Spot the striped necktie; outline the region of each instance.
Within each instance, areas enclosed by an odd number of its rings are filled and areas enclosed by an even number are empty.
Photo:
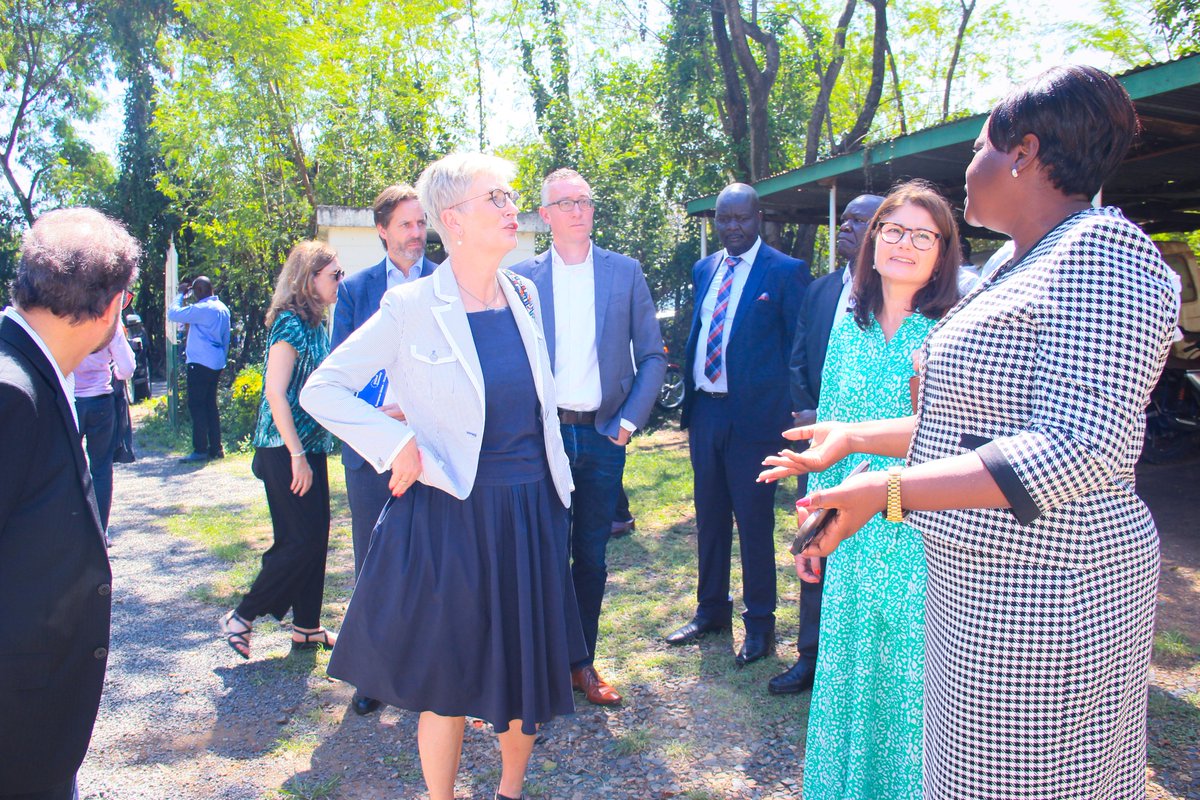
[[[725,320],[730,298],[735,267],[741,259],[737,257],[727,256],[724,262],[726,270],[718,291],[706,345],[706,359],[703,371],[708,380],[715,382],[721,375],[723,368],[722,343]]]

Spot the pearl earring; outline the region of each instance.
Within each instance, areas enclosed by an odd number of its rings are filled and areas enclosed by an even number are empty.
[[[1011,170],[1011,174],[1014,179],[1019,177],[1018,176],[1018,171],[1016,167],[1014,166]]]

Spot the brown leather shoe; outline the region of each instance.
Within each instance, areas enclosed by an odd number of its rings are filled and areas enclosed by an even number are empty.
[[[619,693],[599,676],[593,666],[589,665],[572,671],[572,687],[584,693],[589,702],[596,705],[608,706],[620,704],[622,699]]]

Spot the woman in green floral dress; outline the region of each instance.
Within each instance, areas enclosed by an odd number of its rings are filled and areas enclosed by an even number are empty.
[[[230,647],[243,658],[249,658],[252,623],[259,616],[270,614],[280,620],[292,611],[292,649],[332,647],[336,638],[320,625],[330,518],[327,458],[333,439],[299,404],[299,393],[311,373],[329,353],[329,335],[322,321],[326,310],[335,300],[342,275],[334,249],[318,241],[305,241],[294,246],[281,272],[266,320],[269,327],[263,394],[253,443],[256,449],[252,469],[264,485],[273,526],[273,546],[262,556],[262,569],[236,609],[228,612],[221,620],[221,631]]]
[[[803,791],[805,800],[910,800],[921,796],[924,636],[925,557],[920,535],[904,523],[891,523],[878,516],[827,559],[817,667],[808,728]],[[932,325],[958,300],[957,278],[961,255],[958,232],[949,204],[931,186],[915,180],[898,187],[880,204],[853,271],[853,311],[834,324],[823,371],[817,421],[857,421],[892,418],[912,413],[914,362]],[[810,491],[837,485],[864,458],[873,470],[884,470],[903,461],[879,456],[853,456],[810,478]],[[820,564],[797,556],[800,577],[815,581]]]

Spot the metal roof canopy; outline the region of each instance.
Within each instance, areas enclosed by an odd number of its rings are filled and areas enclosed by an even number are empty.
[[[1117,76],[1136,104],[1144,131],[1115,175],[1103,188],[1103,203],[1121,207],[1127,216],[1151,233],[1200,230],[1200,53],[1167,63],[1139,68]],[[884,195],[895,183],[918,176],[936,184],[960,213],[965,201],[964,172],[973,155],[973,144],[988,115],[983,113],[878,143],[756,182],[766,220],[830,225],[831,188],[835,191],[840,205],[864,191]],[[685,209],[690,216],[711,217],[714,213],[716,194],[689,201]],[[967,227],[968,235],[984,238],[999,237],[991,231]]]

